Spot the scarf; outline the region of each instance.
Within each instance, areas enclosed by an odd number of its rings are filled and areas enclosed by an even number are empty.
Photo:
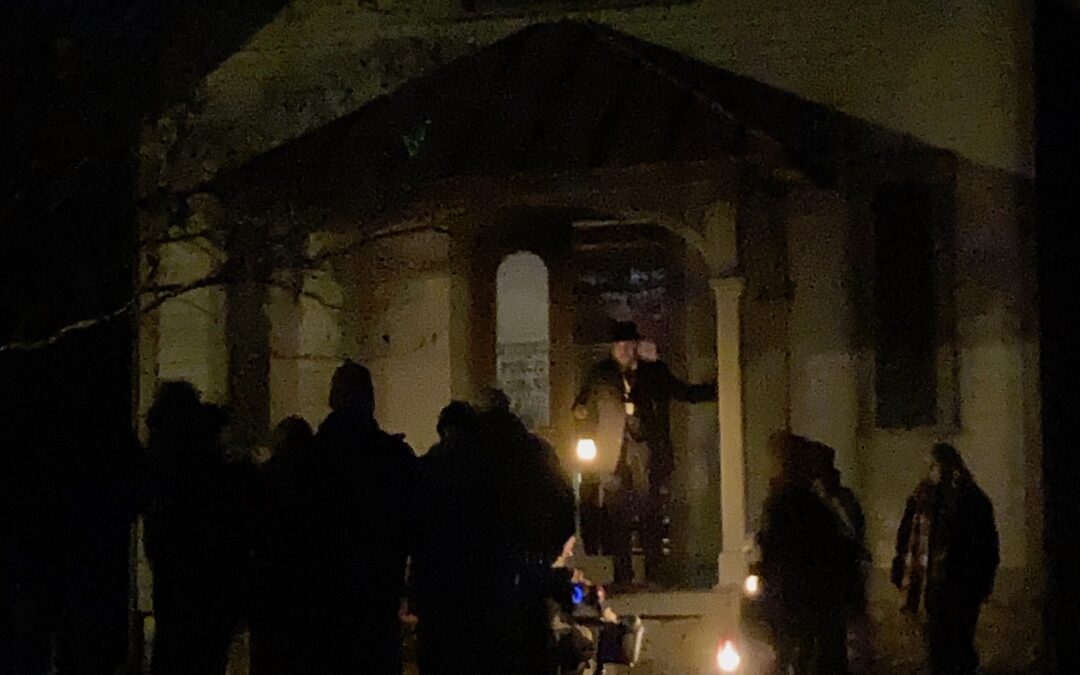
[[[904,571],[900,589],[903,595],[905,608],[917,613],[925,591],[930,550],[930,535],[934,502],[934,487],[927,482],[922,482],[916,489],[913,497],[915,506],[910,533],[906,544],[904,558]]]

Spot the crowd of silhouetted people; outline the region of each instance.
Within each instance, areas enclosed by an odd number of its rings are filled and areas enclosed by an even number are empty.
[[[843,485],[832,447],[785,431],[771,437],[768,450],[772,466],[772,478],[756,536],[757,560],[752,566],[756,581],[749,619],[755,620],[775,650],[777,672],[812,673],[884,672],[874,662],[867,613],[867,580],[871,560],[865,537],[865,516],[852,490]],[[977,485],[954,446],[940,442],[931,449],[930,469],[908,502],[897,537],[891,579],[903,596],[903,611],[915,613],[925,606],[930,671],[935,674],[969,674],[979,671],[974,639],[980,608],[991,593],[999,560],[998,539],[991,502]]]
[[[552,566],[574,533],[574,493],[560,470],[553,448],[527,430],[498,391],[491,391],[478,403],[452,402],[438,418],[439,443],[420,459],[401,437],[384,432],[377,424],[371,376],[365,367],[349,362],[337,370],[330,389],[330,415],[313,431],[301,417],[285,418],[274,430],[272,458],[262,467],[227,462],[220,440],[225,418],[219,407],[200,402],[197,390],[182,381],[162,385],[149,415],[150,486],[145,521],[145,550],[153,570],[155,632],[152,667],[154,674],[224,673],[231,636],[241,620],[249,625],[252,675],[320,673],[402,673],[402,616],[417,616],[419,661],[423,672],[552,673],[548,600],[553,594]]]
[[[552,625],[552,602],[564,602],[572,576],[563,565],[574,544],[575,498],[552,447],[526,429],[501,392],[489,389],[477,402],[452,401],[438,417],[438,443],[419,458],[401,436],[380,429],[370,372],[348,361],[335,372],[329,394],[330,413],[315,430],[301,417],[284,418],[273,430],[271,459],[261,464],[230,459],[223,439],[229,420],[225,409],[203,401],[196,387],[180,380],[161,384],[147,418],[149,445],[142,451],[130,437],[104,436],[65,472],[65,531],[37,533],[13,516],[6,522],[16,547],[5,547],[5,603],[0,664],[12,673],[115,673],[127,653],[129,525],[143,513],[145,553],[153,572],[152,672],[156,675],[222,675],[238,626],[249,627],[251,675],[403,672],[403,623],[416,625],[417,661],[423,675],[458,672],[535,674],[561,673]],[[834,673],[868,669],[852,662],[868,652],[867,581],[870,562],[863,512],[853,492],[843,484],[831,447],[782,432],[769,441],[773,475],[756,539],[759,555],[751,569],[762,581],[757,617],[775,648],[779,672]],[[908,501],[897,540],[891,575],[909,613],[925,609],[931,669],[935,673],[975,673],[974,633],[980,607],[992,590],[999,556],[992,506],[952,446],[940,443],[932,448],[929,472]],[[55,507],[46,495],[38,495],[39,515]],[[56,550],[36,550],[61,534]]]

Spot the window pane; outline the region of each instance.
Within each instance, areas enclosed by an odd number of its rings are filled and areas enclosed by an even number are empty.
[[[881,428],[909,428],[935,423],[937,381],[935,358],[936,312],[934,277],[934,206],[932,193],[916,187],[892,185],[881,190],[876,201],[874,309],[876,322],[876,373],[877,425]]]

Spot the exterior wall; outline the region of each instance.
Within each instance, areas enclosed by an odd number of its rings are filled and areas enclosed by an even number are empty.
[[[289,288],[271,288],[268,310],[271,320],[270,405],[270,420],[272,425],[289,415],[300,415],[316,428],[329,412],[328,397],[331,379],[334,371],[348,355],[342,345],[341,317],[343,302],[343,290],[330,269],[305,273],[297,293]],[[332,242],[323,236],[315,236],[309,243],[309,253],[314,255]]]
[[[957,331],[955,350],[958,361],[959,429],[947,424],[905,431],[871,429],[861,440],[862,495],[869,519],[869,536],[878,566],[891,560],[893,541],[906,496],[927,468],[929,447],[938,439],[955,443],[994,505],[1000,534],[1003,568],[1040,568],[1041,497],[1039,488],[1041,472],[1038,414],[1036,329],[1030,316],[1034,306],[1033,267],[1025,253],[1032,245],[1023,229],[1023,194],[1014,178],[962,162],[957,178],[955,248]]]
[[[803,188],[787,198],[787,254],[793,291],[789,316],[790,425],[793,432],[827,443],[837,451],[836,464],[853,490],[859,487],[859,473],[856,452],[856,433],[859,406],[853,345],[854,315],[849,279],[850,262],[846,236],[849,225],[847,206],[838,195]]]
[[[138,411],[139,429],[142,440],[147,441],[145,423],[158,383],[165,380],[187,380],[199,389],[207,402],[226,403],[228,394],[227,367],[229,359],[226,335],[226,292],[221,286],[197,289],[166,301],[157,308],[141,316],[137,336]],[[159,246],[155,252],[160,260],[154,283],[165,285],[194,283],[216,271],[223,254],[208,241],[197,239],[192,241],[170,243]],[[147,617],[152,611],[153,575],[143,547],[141,519],[136,528],[136,549],[133,562],[135,573],[135,607],[142,615],[141,621],[146,642],[153,644],[153,620]],[[148,274],[144,260],[143,277]]]
[[[771,195],[758,191],[747,195],[740,204],[739,221],[739,247],[743,273],[746,281],[742,311],[743,326],[742,351],[744,383],[744,404],[747,532],[757,530],[768,488],[769,468],[765,450],[768,439],[774,432],[788,428],[790,423],[788,333],[788,248],[786,244],[786,208]]]
[[[384,429],[393,433],[406,433],[406,439],[418,453],[423,453],[437,441],[436,424],[439,412],[451,399],[451,353],[450,348],[451,278],[447,268],[448,236],[437,233],[421,233],[391,238],[365,246],[335,263],[335,274],[342,285],[345,309],[341,321],[343,352],[371,368],[376,393],[376,415]]]
[[[798,189],[783,202],[782,235],[769,229],[769,196],[749,195],[740,215],[742,262],[748,285],[743,308],[748,507],[752,527],[756,523],[765,490],[764,444],[771,432],[789,425],[791,430],[836,446],[845,481],[857,491],[868,517],[868,539],[876,564],[882,568],[891,562],[895,534],[906,497],[926,471],[930,446],[941,439],[955,443],[994,504],[1000,533],[1003,569],[1037,571],[1041,566],[1041,452],[1038,419],[1038,368],[1031,238],[1024,227],[1027,194],[1023,182],[1003,173],[961,161],[957,170],[953,262],[957,284],[947,291],[957,309],[954,344],[941,348],[954,352],[957,380],[941,386],[957,390],[959,426],[944,418],[936,425],[905,430],[876,429],[873,387],[874,349],[858,326],[859,303],[865,301],[862,252],[852,232],[866,232],[865,209],[828,193]],[[1038,593],[1038,574],[1028,576],[1023,588]],[[786,275],[792,284],[789,292],[782,291]]]
[[[1031,164],[1032,90],[1029,4],[1014,0],[964,0],[948,3],[896,3],[831,0],[811,4],[781,0],[745,4],[731,0],[702,0],[676,5],[584,12],[571,16],[602,22],[622,31],[922,139],[989,166],[1026,172]],[[359,3],[329,0],[295,0],[204,81],[195,106],[176,110],[158,125],[157,142],[165,148],[175,143],[168,166],[153,170],[166,185],[190,185],[348,113],[409,80],[505,36],[533,22],[567,17],[565,10],[479,17],[464,12],[456,0],[395,0]],[[163,163],[166,152],[152,153]]]
[[[143,320],[144,335],[153,340],[142,349],[141,379],[152,383],[172,379],[187,379],[202,392],[205,400],[217,403],[226,403],[228,390],[227,373],[228,359],[225,322],[225,290],[219,287],[197,289],[166,301]],[[222,254],[206,241],[167,243],[158,250],[161,261],[158,283],[165,285],[193,283],[211,274],[220,262]],[[152,400],[148,399],[143,402],[145,412]]]
[[[1041,531],[1041,510],[1032,512],[1028,507],[1039,499],[1030,478],[1042,474],[1038,427],[1032,427],[1032,410],[1037,404],[1037,396],[1033,397],[1031,383],[1037,381],[1038,363],[1029,360],[1038,337],[1030,318],[1035,311],[1034,271],[1024,253],[1031,247],[1016,215],[1025,208],[1025,193],[1009,178],[966,164],[959,173],[958,204],[958,262],[960,284],[957,289],[962,434],[957,443],[995,505],[998,520],[1011,525],[1002,529],[1002,557],[1004,566],[1020,567],[1040,560],[1027,535]]]
[[[313,236],[308,246],[311,256],[335,250],[329,269],[305,273],[298,291],[283,287],[272,289],[268,310],[271,320],[270,418],[273,425],[288,415],[300,415],[316,428],[329,412],[328,397],[332,374],[345,358],[355,360],[371,369],[376,397],[376,415],[385,430],[403,434],[416,451],[423,454],[437,439],[435,427],[439,411],[450,399],[450,278],[445,271],[445,235],[420,234],[402,235],[368,245],[346,236],[322,233]]]

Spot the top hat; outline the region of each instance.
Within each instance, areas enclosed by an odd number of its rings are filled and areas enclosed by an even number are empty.
[[[616,342],[637,341],[642,339],[637,326],[634,322],[625,322],[621,321],[614,324],[611,335],[611,342]]]

